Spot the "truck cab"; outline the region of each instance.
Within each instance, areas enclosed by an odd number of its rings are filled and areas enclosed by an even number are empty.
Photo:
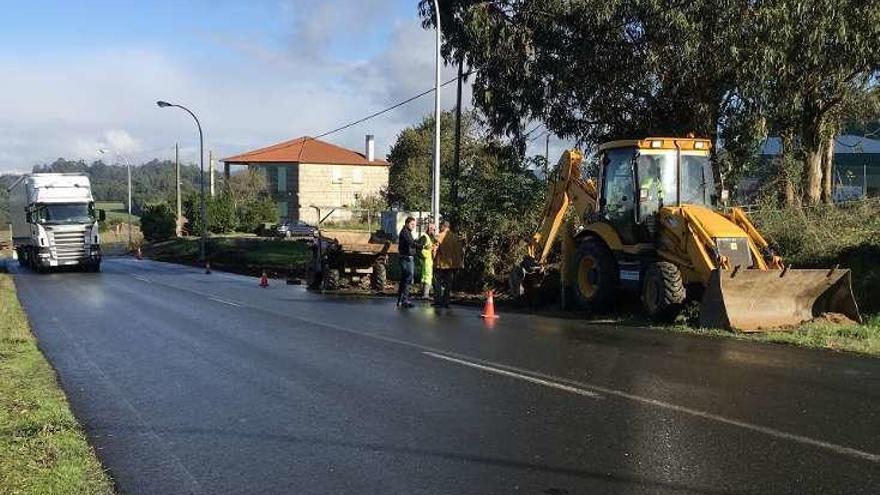
[[[13,244],[21,264],[39,271],[55,267],[78,266],[89,271],[99,271],[102,256],[98,223],[104,219],[104,211],[96,209],[88,177],[80,174],[27,174],[10,187],[10,209],[13,227]]]

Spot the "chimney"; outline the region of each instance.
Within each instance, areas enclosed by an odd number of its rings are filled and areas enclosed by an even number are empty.
[[[365,155],[366,159],[370,162],[374,161],[374,135],[368,134],[365,139]]]

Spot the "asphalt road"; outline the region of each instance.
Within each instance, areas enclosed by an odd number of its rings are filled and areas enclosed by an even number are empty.
[[[153,262],[111,257],[100,274],[71,273],[37,274],[15,269],[18,291],[35,331],[93,445],[122,492],[131,494],[320,493],[592,494],[601,493],[880,493],[880,359],[591,324],[572,320],[505,314],[490,328],[473,308],[395,310],[393,299],[359,299],[322,296],[276,281],[263,290],[256,279]]]

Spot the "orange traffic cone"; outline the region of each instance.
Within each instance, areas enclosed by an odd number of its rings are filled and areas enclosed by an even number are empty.
[[[265,288],[269,286],[267,275],[265,270],[264,269],[260,278],[260,284],[259,282],[260,287],[261,287]]]
[[[142,255],[142,251],[140,247],[139,246],[136,250],[136,259],[141,260],[143,259]]]
[[[485,303],[483,312],[480,317],[487,318],[498,318],[498,315],[495,314],[494,303],[493,291],[489,290],[487,293],[487,299]]]

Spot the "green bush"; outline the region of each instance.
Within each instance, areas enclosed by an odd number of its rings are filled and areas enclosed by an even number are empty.
[[[208,217],[208,228],[211,233],[227,233],[235,231],[238,224],[238,220],[236,213],[235,205],[230,195],[224,193],[208,199],[207,205]]]
[[[880,201],[874,199],[838,206],[822,206],[814,208],[793,209],[779,209],[765,205],[751,215],[759,230],[771,244],[776,245],[785,262],[791,264],[796,268],[827,268],[838,264],[852,270],[853,290],[862,312],[880,312],[880,266],[877,262],[880,257]]]
[[[141,224],[141,229],[146,240],[153,241],[159,241],[169,239],[175,235],[176,220],[176,216],[171,206],[166,203],[162,202],[143,205],[142,209]]]
[[[266,196],[261,196],[246,201],[237,208],[236,211],[238,222],[238,228],[240,231],[258,233],[264,223],[274,223],[277,218],[277,211],[276,206],[272,200]]]
[[[207,231],[214,233],[227,233],[235,231],[238,223],[234,204],[229,194],[223,193],[214,197],[206,196]],[[184,209],[187,220],[187,230],[194,235],[198,235],[201,231],[201,222],[200,199],[198,194],[192,194],[184,200]]]

